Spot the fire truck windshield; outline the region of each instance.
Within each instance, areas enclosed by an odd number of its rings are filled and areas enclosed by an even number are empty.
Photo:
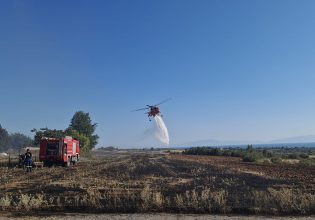
[[[49,142],[51,143],[47,143],[47,155],[57,155],[59,147],[59,143],[57,142]]]

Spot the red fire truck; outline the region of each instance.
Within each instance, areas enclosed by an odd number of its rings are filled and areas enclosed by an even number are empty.
[[[44,166],[49,166],[57,164],[67,166],[71,166],[69,165],[74,164],[79,161],[80,150],[79,145],[79,141],[76,140],[69,136],[67,136],[63,138],[49,138],[43,137],[40,141],[40,149],[39,158],[44,164]]]

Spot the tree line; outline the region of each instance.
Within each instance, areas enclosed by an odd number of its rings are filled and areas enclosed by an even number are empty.
[[[30,131],[34,133],[34,137],[33,139],[25,135],[20,133],[16,133],[10,134],[5,129],[0,126],[0,152],[6,151],[9,149],[21,149],[21,148],[33,145],[34,146],[39,146],[40,140],[43,137],[59,138],[67,136],[71,136],[80,142],[80,148],[82,153],[88,153],[97,145],[99,137],[95,132],[98,123],[92,123],[89,113],[81,111],[77,111],[73,116],[68,127],[63,130],[44,128],[37,129],[35,128]]]
[[[3,152],[8,150],[9,149],[20,149],[26,146],[31,146],[33,143],[33,139],[23,134],[18,132],[10,134],[9,134],[7,130],[0,125],[0,152]]]
[[[201,155],[218,156],[237,157],[241,157],[244,162],[254,162],[260,159],[265,158],[271,158],[275,156],[269,151],[265,149],[262,150],[258,149],[254,149],[252,145],[248,145],[245,149],[235,148],[237,149],[228,149],[230,148],[224,149],[208,147],[194,147],[187,149],[183,150],[183,154],[192,155]]]

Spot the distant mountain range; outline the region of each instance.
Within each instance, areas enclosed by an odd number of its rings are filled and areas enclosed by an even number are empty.
[[[268,141],[222,141],[214,139],[201,140],[197,141],[188,142],[181,145],[179,146],[212,146],[237,145],[235,146],[241,145],[254,144],[258,145],[285,144],[289,144],[300,143],[298,144],[307,143],[315,143],[315,135],[307,135],[305,136],[290,137],[288,138],[279,139]]]
[[[290,138],[279,139],[271,141],[273,143],[311,143],[315,142],[315,135],[307,135],[305,136],[289,137]]]

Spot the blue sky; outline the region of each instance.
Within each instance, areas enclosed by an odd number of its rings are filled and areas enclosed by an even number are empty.
[[[229,140],[253,142],[296,136],[315,134],[315,33],[315,1],[295,1],[283,0],[245,1],[225,0],[187,1],[183,0],[147,1],[27,1],[1,0],[0,6],[0,123],[11,132],[19,131],[31,135],[30,129],[44,127],[65,129],[75,111],[82,110],[90,113],[93,121],[98,123],[99,145],[132,146],[159,145],[152,139],[143,137],[144,131],[152,126],[143,113],[129,111],[147,104],[154,104],[171,96],[173,100],[160,106],[169,131],[171,145],[179,145],[187,142],[208,139]]]

